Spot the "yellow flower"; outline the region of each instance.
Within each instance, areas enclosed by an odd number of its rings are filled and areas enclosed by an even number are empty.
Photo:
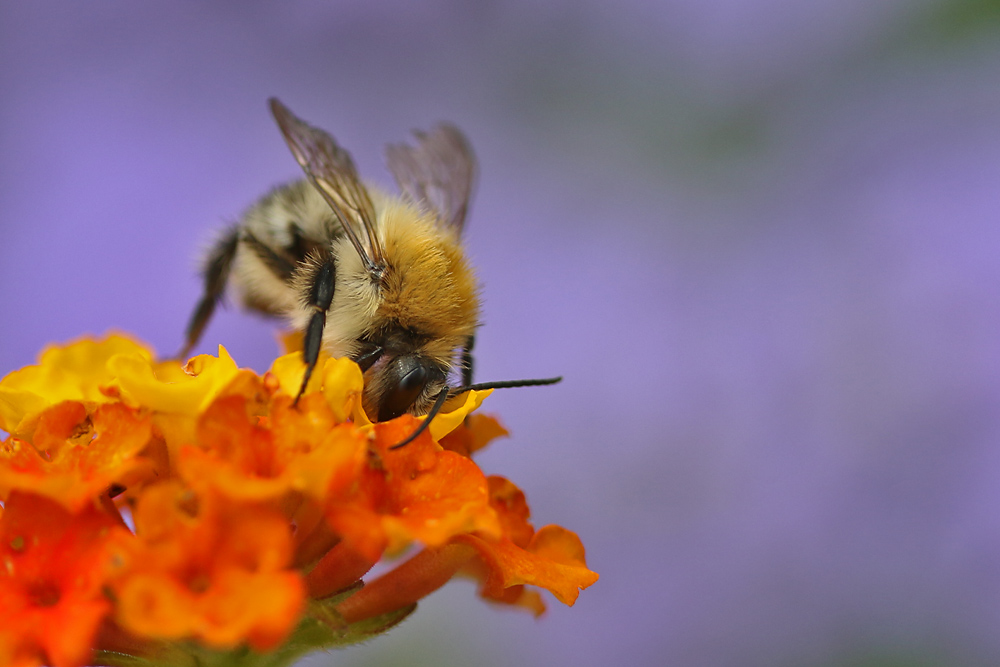
[[[41,355],[38,365],[30,366],[7,375],[0,384],[0,428],[14,435],[27,435],[34,428],[35,419],[47,408],[66,400],[88,403],[103,403],[118,400],[114,393],[116,376],[108,364],[115,358],[122,357],[150,365],[151,354],[144,346],[119,335],[111,335],[100,341],[83,339],[64,347],[49,346]]]

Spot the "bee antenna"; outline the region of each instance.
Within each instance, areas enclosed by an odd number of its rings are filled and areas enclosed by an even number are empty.
[[[438,394],[434,404],[423,421],[413,433],[401,442],[389,447],[390,450],[398,449],[410,443],[420,436],[429,426],[434,417],[439,413],[450,394],[449,388],[445,387]]]
[[[461,387],[451,388],[446,387],[439,392],[434,404],[424,420],[412,434],[402,441],[390,447],[390,450],[398,449],[410,443],[420,436],[429,426],[431,422],[439,413],[447,399],[469,391],[503,388],[509,388],[552,385],[560,382],[564,379],[560,376],[551,378],[488,382],[466,385]]]
[[[487,382],[467,385],[450,389],[450,395],[455,396],[470,391],[476,391],[489,389],[510,388],[533,386],[542,386],[556,384],[564,379],[560,376],[551,378]]]

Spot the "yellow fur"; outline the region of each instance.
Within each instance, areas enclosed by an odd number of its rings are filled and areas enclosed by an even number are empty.
[[[449,339],[439,346],[444,353],[455,349],[452,339],[463,340],[473,334],[478,324],[479,303],[475,279],[460,245],[451,230],[444,229],[399,200],[388,204],[380,217],[380,230],[388,269],[382,280],[381,297],[375,320],[396,322],[400,326],[426,334],[434,338]]]

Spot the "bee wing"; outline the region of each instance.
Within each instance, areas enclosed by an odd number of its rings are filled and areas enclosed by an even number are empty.
[[[339,146],[330,134],[301,120],[276,98],[271,98],[269,102],[272,113],[292,153],[310,180],[333,210],[339,219],[346,235],[361,257],[369,273],[379,273],[384,263],[382,249],[375,232],[374,223],[375,217],[374,208],[367,191],[358,177],[356,168],[349,154]],[[368,250],[362,243],[358,235],[358,227],[368,239]]]
[[[390,144],[386,150],[387,164],[403,193],[415,202],[427,208],[447,226],[454,228],[460,235],[466,218],[475,174],[475,161],[470,145],[462,133],[454,125],[442,124],[427,133],[416,131],[417,145],[413,147],[406,144]]]

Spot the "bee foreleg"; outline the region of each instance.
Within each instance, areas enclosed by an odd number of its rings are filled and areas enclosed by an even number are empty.
[[[304,392],[317,363],[322,343],[326,319],[326,314],[331,305],[334,293],[336,275],[334,261],[330,256],[320,262],[314,267],[312,275],[307,278],[308,292],[306,306],[313,312],[304,332],[303,343],[303,358],[306,368],[302,384],[295,400],[296,404]]]
[[[204,292],[187,326],[184,345],[178,355],[179,359],[185,359],[199,340],[225,289],[231,266],[237,250],[239,239],[239,231],[235,227],[217,241],[208,256],[203,273],[204,281]]]

